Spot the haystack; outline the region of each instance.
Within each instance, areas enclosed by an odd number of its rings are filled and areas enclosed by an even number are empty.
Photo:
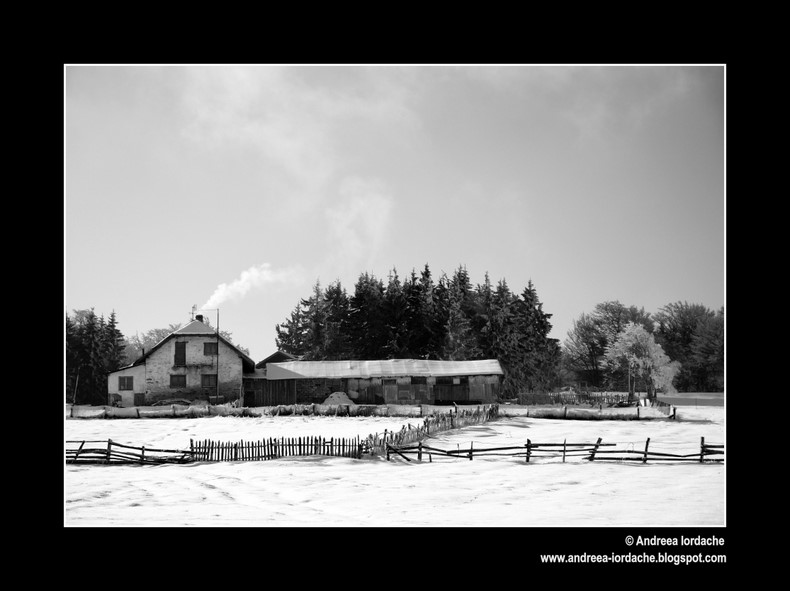
[[[345,392],[333,392],[324,400],[322,404],[329,405],[356,405],[348,396]]]

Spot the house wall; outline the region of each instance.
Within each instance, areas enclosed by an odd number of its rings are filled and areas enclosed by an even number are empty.
[[[145,377],[145,366],[136,366],[113,372],[108,375],[108,405],[118,405],[126,407],[135,405],[135,395],[139,401],[144,398],[146,386]],[[119,377],[132,377],[133,390],[120,390],[120,382]]]
[[[108,381],[111,403],[115,400],[112,394],[120,394],[120,401],[121,406],[149,405],[161,400],[176,398],[192,401],[204,401],[214,403],[228,402],[240,398],[242,390],[242,361],[237,352],[220,341],[218,347],[219,355],[204,355],[204,346],[206,342],[217,343],[216,339],[209,336],[189,335],[181,335],[172,338],[147,357],[144,364],[110,374]],[[136,398],[118,390],[118,375],[128,375],[124,372],[134,372],[134,393],[139,394]],[[175,366],[176,342],[186,342],[185,353],[186,364],[182,366]],[[202,387],[202,378],[203,374],[218,374],[219,387]],[[186,375],[186,386],[174,388],[170,385],[170,375]],[[219,370],[217,366],[217,357],[219,361]]]

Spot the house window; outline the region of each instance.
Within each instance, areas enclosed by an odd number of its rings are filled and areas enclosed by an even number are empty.
[[[204,345],[204,355],[209,356],[218,354],[218,342],[205,342]]]
[[[119,376],[119,390],[133,390],[133,376]]]
[[[186,375],[170,375],[170,388],[186,388]]]
[[[175,342],[175,349],[174,366],[186,366],[186,342]]]
[[[202,374],[201,377],[201,386],[205,388],[216,387],[217,385],[217,374]]]

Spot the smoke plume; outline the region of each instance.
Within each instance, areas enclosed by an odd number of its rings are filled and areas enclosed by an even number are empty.
[[[245,269],[238,278],[229,284],[225,283],[218,285],[211,297],[203,304],[202,309],[212,309],[229,300],[236,300],[242,298],[252,289],[260,289],[268,285],[293,283],[301,280],[301,275],[298,269],[292,268],[277,270],[273,269],[269,263],[265,263]]]

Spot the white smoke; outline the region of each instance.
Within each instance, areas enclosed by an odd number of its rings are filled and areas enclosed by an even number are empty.
[[[227,301],[240,299],[253,289],[260,289],[267,285],[276,284],[288,284],[302,281],[301,273],[299,269],[293,267],[285,269],[276,270],[268,263],[264,263],[245,270],[240,274],[239,278],[229,284],[225,283],[219,284],[211,296],[200,309],[212,309]]]
[[[389,189],[381,180],[373,178],[347,177],[342,181],[339,191],[341,198],[337,204],[325,210],[328,226],[330,243],[327,262],[328,266],[343,273],[356,272],[364,268],[370,268],[380,250],[382,245],[386,243],[387,233],[394,201]]]

